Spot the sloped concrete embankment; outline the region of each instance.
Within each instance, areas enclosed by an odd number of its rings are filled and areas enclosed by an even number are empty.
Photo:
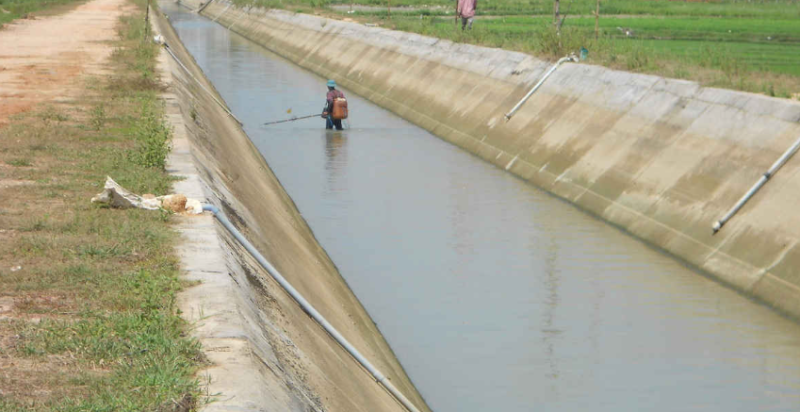
[[[191,312],[186,316],[197,322],[194,330],[213,364],[206,373],[211,377],[210,393],[221,392],[207,410],[354,411],[404,411],[402,407],[292,300],[222,228],[217,231],[223,240],[222,253],[211,244],[216,240],[205,229],[214,222],[204,217],[200,221],[180,222],[184,237],[196,235],[183,250],[190,255],[220,253],[228,262],[224,266],[213,254],[191,262],[188,268],[203,284],[184,293],[182,307]],[[154,12],[154,23],[172,50],[190,71],[190,75],[171,60],[168,66],[171,76],[169,107],[179,106],[185,128],[185,140],[177,139],[175,165],[190,170],[176,157],[191,156],[211,202],[217,204],[275,267],[357,348],[421,409],[426,411],[424,403],[374,324],[342,278],[259,153],[237,123],[199,86],[198,82],[221,100],[163,16]],[[191,170],[178,172],[191,175]]]
[[[622,72],[584,64],[564,64],[508,123],[503,117],[552,64],[519,53],[460,44],[417,35],[282,11],[238,8],[219,0],[210,3],[202,12],[219,23],[306,68],[332,79],[454,144],[586,210],[697,267],[737,289],[758,297],[793,316],[800,316],[800,213],[794,212],[800,201],[800,158],[789,162],[716,236],[710,228],[800,135],[800,104],[759,95],[702,87],[693,82]]]

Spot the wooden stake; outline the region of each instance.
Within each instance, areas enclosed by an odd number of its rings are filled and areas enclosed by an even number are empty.
[[[599,38],[599,25],[600,5],[600,0],[596,0],[596,8],[595,15],[596,19],[595,30],[595,35],[597,41]]]
[[[143,42],[147,42],[149,35],[149,16],[150,4],[150,0],[148,0],[147,3],[145,21],[144,37]]]
[[[554,5],[554,24],[558,24],[559,17],[560,11],[560,0],[555,0]]]

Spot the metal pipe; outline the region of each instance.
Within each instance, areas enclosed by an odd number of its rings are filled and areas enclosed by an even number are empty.
[[[533,93],[537,91],[549,76],[562,64],[568,61],[574,62],[578,62],[578,58],[573,54],[572,54],[558,60],[544,75],[530,91],[505,115],[506,120],[510,120],[511,118],[522,105],[530,98]]]
[[[258,262],[270,275],[277,282],[281,285],[301,307],[304,311],[323,327],[347,352],[372,375],[374,379],[386,389],[410,412],[420,412],[402,393],[397,390],[387,378],[378,370],[323,317],[277,270],[238,230],[216,206],[204,204],[202,210],[212,212],[217,219]]]
[[[159,40],[160,35],[156,37],[156,42],[162,44],[164,48],[168,53],[191,78],[196,82],[198,86],[208,94],[213,100],[217,104],[236,121],[241,125],[244,123],[236,117],[227,107],[227,106],[217,99],[212,92],[205,87],[199,80],[194,77],[190,71],[180,60],[173,52],[170,48],[167,43],[162,40]]]
[[[209,0],[197,10],[196,13],[200,14],[207,6],[211,4],[214,0]]]
[[[798,139],[761,177],[741,199],[720,219],[712,225],[713,234],[716,234],[729,219],[731,219],[758,190],[767,183],[767,182],[789,159],[800,147],[800,139]]]

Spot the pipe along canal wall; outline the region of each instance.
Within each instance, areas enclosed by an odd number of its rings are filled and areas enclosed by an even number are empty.
[[[180,108],[195,165],[206,190],[214,195],[208,200],[223,210],[233,223],[300,293],[404,394],[422,411],[429,410],[413,386],[378,329],[347,285],[262,157],[238,124],[216,101],[223,101],[185,48],[165,17],[159,13],[151,13],[155,28],[184,67],[169,60],[170,90]],[[210,384],[211,394],[225,387],[234,389],[220,394],[205,410],[356,411],[406,411],[403,407],[385,390],[292,299],[224,229],[218,227],[230,273],[217,273],[211,291],[223,288],[223,276],[232,277],[235,291],[219,298],[205,299],[213,304],[213,315],[193,314],[198,323],[193,332],[203,341],[205,351],[231,352],[228,357],[213,355],[227,371],[213,376],[228,382]],[[229,347],[232,340],[247,342],[245,349]],[[252,369],[260,370],[260,377],[242,376]]]
[[[618,71],[586,64],[564,63],[508,122],[503,118],[552,64],[521,53],[455,43],[423,36],[284,11],[236,7],[222,0],[214,0],[201,11],[207,17],[303,67],[330,79],[430,131],[434,134],[559,197],[700,269],[705,273],[794,317],[800,316],[800,173],[800,158],[791,160],[714,236],[711,225],[723,216],[800,135],[800,103],[735,91],[701,87],[697,83]],[[201,3],[183,0],[196,10]]]

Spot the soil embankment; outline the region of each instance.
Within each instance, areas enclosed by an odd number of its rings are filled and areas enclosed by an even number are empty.
[[[171,86],[187,127],[187,135],[200,177],[212,195],[210,202],[217,204],[263,254],[340,332],[417,405],[424,409],[424,404],[377,328],[348,287],[259,153],[237,123],[203,89],[214,90],[163,16],[155,15],[154,21],[170,48],[188,69],[190,74],[172,61],[169,66],[173,80]],[[216,276],[231,276],[234,282],[235,303],[225,299],[214,302],[228,308],[213,308],[222,317],[209,319],[194,314],[190,316],[200,321],[199,333],[210,343],[215,339],[235,339],[248,342],[251,358],[262,371],[261,380],[241,385],[263,385],[254,398],[267,404],[254,406],[251,399],[232,399],[223,393],[219,401],[208,408],[247,407],[300,411],[317,410],[346,411],[403,411],[402,406],[393,399],[266,274],[237,242],[220,228],[228,261],[227,272]],[[242,354],[242,349],[221,345],[221,349]],[[236,368],[229,368],[228,378],[239,378]],[[225,357],[216,357],[225,368]],[[217,389],[212,381],[211,392]],[[237,323],[225,323],[235,318]],[[222,373],[217,379],[227,379]]]
[[[552,64],[519,53],[453,43],[443,40],[300,14],[252,8],[242,9],[222,1],[213,1],[201,12],[224,26],[321,75],[330,78],[449,141],[668,252],[741,291],[757,297],[794,316],[800,315],[800,274],[796,268],[800,258],[800,216],[793,212],[800,189],[798,159],[790,162],[715,236],[710,228],[800,135],[800,103],[740,92],[701,87],[696,83],[617,71],[583,64],[566,64],[560,68],[508,123],[503,117]]]
[[[1,32],[0,52],[0,126],[8,123],[10,116],[30,110],[36,104],[62,97],[67,97],[78,88],[73,81],[78,75],[96,75],[102,72],[104,63],[114,49],[107,43],[117,37],[116,26],[120,17],[130,5],[124,0],[100,0],[83,4],[70,13],[41,20],[21,19],[10,24]]]
[[[64,7],[41,9],[53,17],[15,22],[0,32],[0,64],[4,64],[1,102],[5,124],[0,126],[0,352],[0,410],[170,410],[191,408],[200,393],[194,374],[201,355],[194,341],[184,336],[185,326],[175,312],[175,296],[181,285],[172,245],[174,238],[167,214],[138,210],[123,210],[90,203],[108,175],[135,193],[167,194],[173,181],[164,169],[170,134],[162,119],[161,86],[153,74],[157,45],[143,41],[145,8],[142,1],[94,0],[67,12]],[[25,5],[45,6],[35,1]]]

